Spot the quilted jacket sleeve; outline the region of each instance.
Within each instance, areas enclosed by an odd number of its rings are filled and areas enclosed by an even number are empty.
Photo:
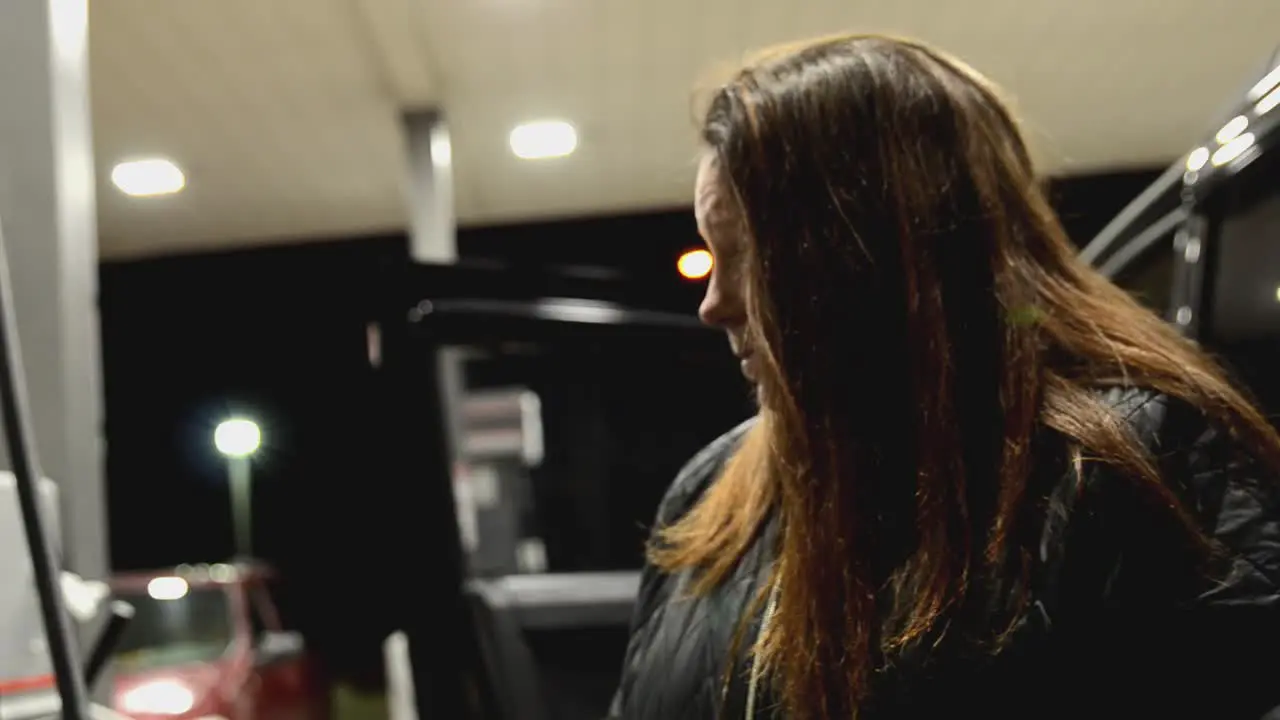
[[[703,449],[681,469],[659,506],[653,527],[654,531],[676,521],[694,506],[705,490],[715,479],[726,460],[753,422],[750,419],[719,438]],[[634,675],[634,667],[641,659],[641,651],[647,642],[646,627],[655,610],[667,601],[670,590],[669,578],[646,561],[641,574],[640,585],[630,627],[630,637],[624,658],[621,679],[609,711],[608,720],[617,720],[624,717],[625,700]]]

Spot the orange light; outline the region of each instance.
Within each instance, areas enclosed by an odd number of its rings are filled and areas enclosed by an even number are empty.
[[[693,280],[705,278],[711,272],[714,262],[711,253],[704,249],[696,249],[685,252],[681,255],[677,263],[678,272],[684,277]]]

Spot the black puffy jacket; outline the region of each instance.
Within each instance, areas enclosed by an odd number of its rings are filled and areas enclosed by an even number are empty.
[[[863,720],[954,717],[960,720],[1002,718],[1203,718],[1207,720],[1280,719],[1280,510],[1274,479],[1234,451],[1233,444],[1192,409],[1145,390],[1113,390],[1105,396],[1156,457],[1164,478],[1226,551],[1222,568],[1210,584],[1188,559],[1163,513],[1132,495],[1135,485],[1096,469],[1079,478],[1057,460],[1042,463],[1032,475],[1051,479],[1039,486],[1046,509],[1040,556],[1034,561],[1031,610],[1000,654],[949,648],[946,644],[878,670]],[[767,578],[778,528],[770,523],[729,579],[708,596],[693,597],[688,573],[665,574],[651,567],[645,568],[622,676],[610,717],[637,720],[744,718],[747,703],[750,649],[760,630],[759,615],[746,622],[731,674],[725,670],[741,620]],[[681,471],[659,508],[657,526],[670,524],[693,506],[749,427],[748,422],[710,444]],[[780,717],[764,681],[755,702],[755,718]]]

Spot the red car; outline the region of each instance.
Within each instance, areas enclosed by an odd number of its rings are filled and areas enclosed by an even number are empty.
[[[323,720],[327,715],[324,691],[305,653],[301,635],[282,630],[274,603],[268,593],[269,573],[259,566],[221,564],[118,576],[111,583],[114,596],[131,604],[137,612],[123,634],[113,665],[116,710],[140,720]]]

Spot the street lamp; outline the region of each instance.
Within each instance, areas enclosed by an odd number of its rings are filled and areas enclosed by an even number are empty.
[[[217,450],[227,458],[231,499],[235,548],[238,556],[249,557],[252,553],[251,504],[251,473],[250,458],[261,445],[261,432],[259,426],[251,420],[240,418],[231,418],[220,423],[214,431],[214,443]]]

